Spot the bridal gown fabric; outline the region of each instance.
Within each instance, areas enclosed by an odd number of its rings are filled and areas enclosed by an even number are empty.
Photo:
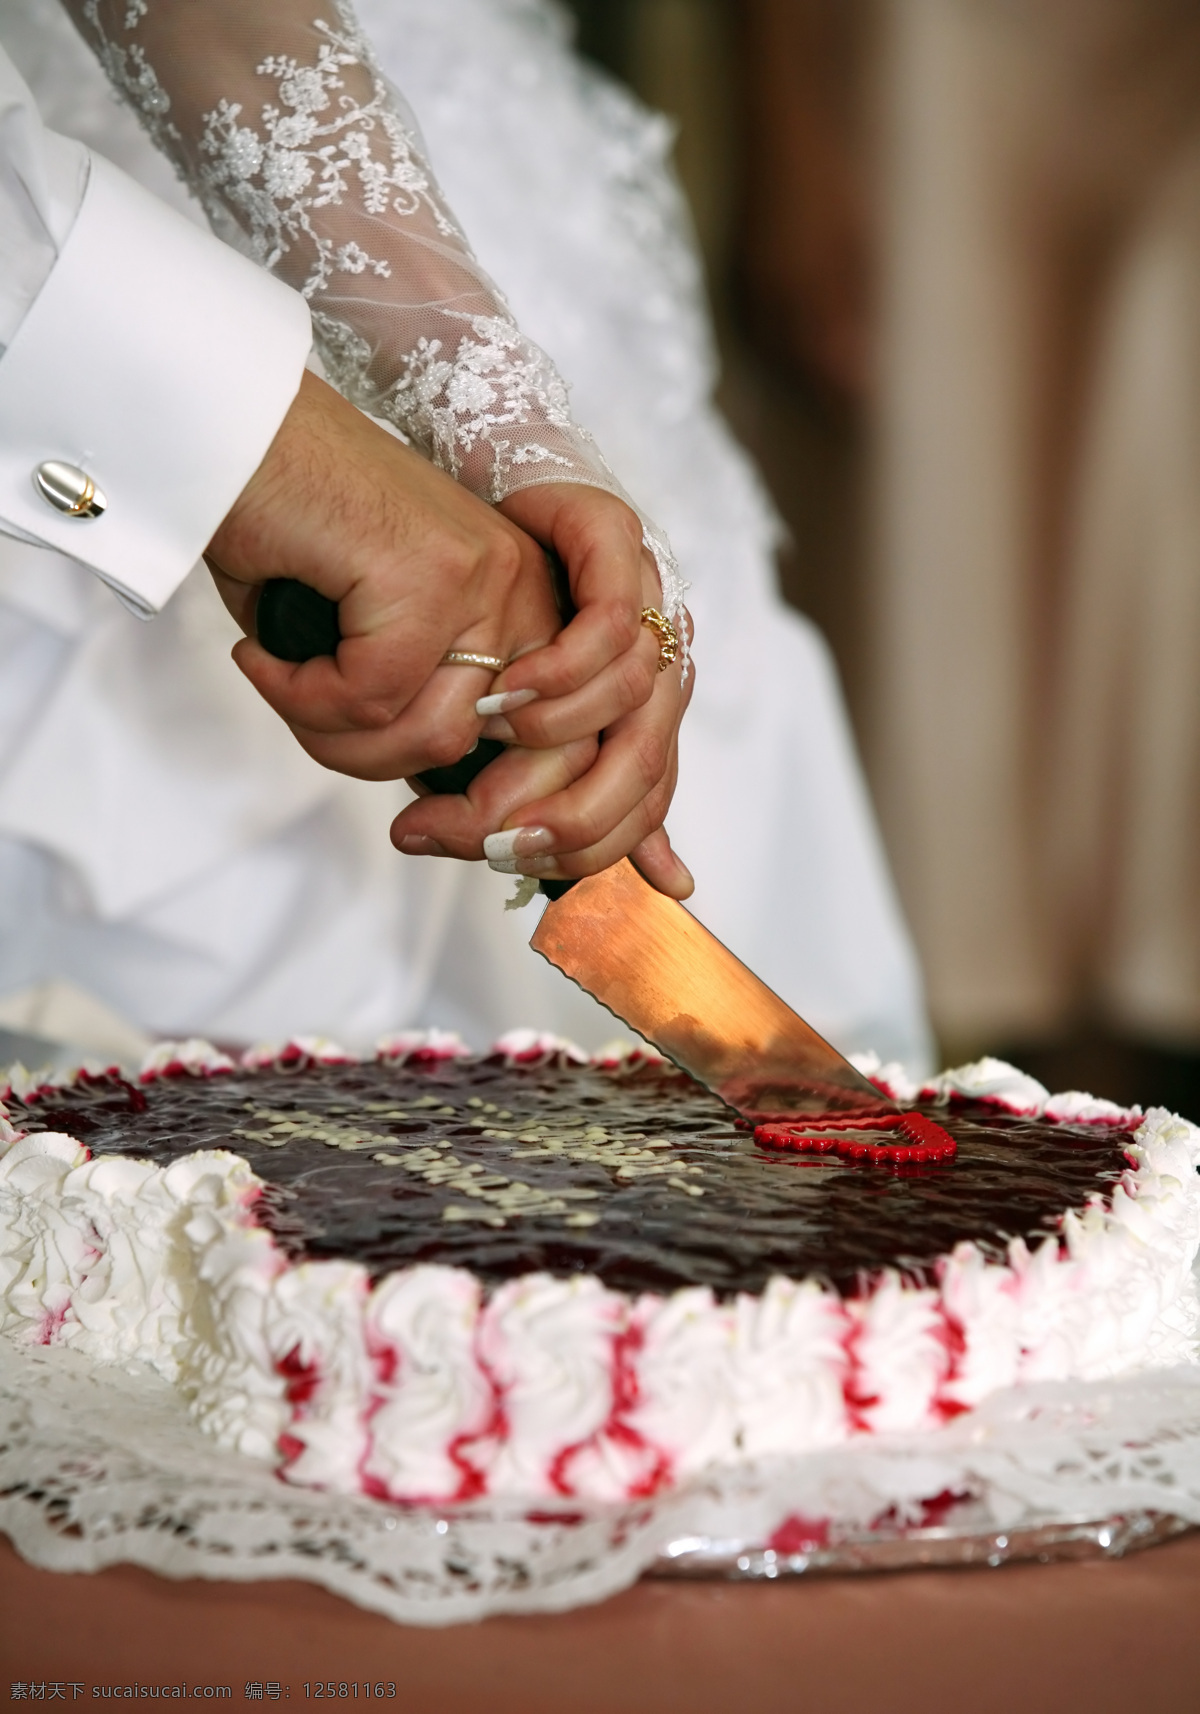
[[[591,432],[623,484],[672,539],[696,624],[697,689],[682,735],[680,785],[669,819],[673,841],[696,875],[695,913],[838,1046],[926,1064],[927,1046],[918,975],[872,819],[827,650],[812,627],[782,606],[773,583],[774,518],[752,471],[710,404],[713,363],[696,261],[666,166],[669,128],[573,58],[562,18],[538,0],[368,0],[359,17],[384,66],[416,111],[438,180],[484,267],[501,283],[522,329],[548,351],[571,384],[571,414]],[[356,1046],[391,1028],[431,1024],[459,1030],[476,1047],[517,1023],[559,1032],[594,1048],[619,1031],[610,1016],[527,950],[535,911],[505,912],[511,883],[481,866],[396,856],[386,832],[407,788],[350,781],[315,766],[227,660],[234,632],[202,569],[192,574],[158,620],[139,624],[80,566],[0,538],[0,999],[52,979],[73,983],[149,1033],[202,1033],[228,1042],[324,1032]],[[4,0],[0,30],[50,126],[83,140],[199,221],[203,218],[107,83],[69,21],[45,0]]]

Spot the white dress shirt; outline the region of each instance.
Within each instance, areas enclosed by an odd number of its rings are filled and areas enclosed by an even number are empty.
[[[0,532],[68,555],[99,575],[130,608],[145,618],[161,609],[183,580],[266,451],[296,392],[311,343],[310,313],[301,295],[174,212],[101,157],[44,127],[27,85],[0,48]],[[67,464],[92,480],[106,503],[97,517],[65,515],[42,496],[34,475],[47,460]]]

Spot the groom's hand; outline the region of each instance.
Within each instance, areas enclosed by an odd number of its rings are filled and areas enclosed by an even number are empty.
[[[508,660],[551,641],[560,625],[542,550],[531,538],[344,401],[333,389],[308,373],[265,458],[209,544],[206,558],[221,594],[248,636],[233,649],[236,663],[314,758],[328,767],[363,778],[397,778],[455,761],[474,746],[483,726],[474,706],[495,675],[483,668],[439,665],[448,650],[478,652]],[[257,585],[276,576],[298,579],[338,603],[342,639],[336,654],[293,665],[273,657],[253,638]]]

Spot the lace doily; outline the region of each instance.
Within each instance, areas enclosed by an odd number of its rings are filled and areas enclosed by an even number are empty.
[[[549,1506],[532,1515],[498,1505],[411,1509],[286,1486],[264,1465],[222,1451],[194,1427],[177,1395],[149,1373],[96,1368],[63,1347],[21,1350],[0,1340],[0,1525],[28,1561],[54,1570],[89,1571],[126,1560],[175,1578],[303,1578],[401,1622],[440,1626],[505,1612],[558,1611],[606,1598],[656,1566],[729,1563],[746,1574],[822,1567],[822,1554],[802,1550],[833,1525],[845,1535],[921,1524],[947,1495],[967,1498],[976,1531],[998,1538],[1061,1539],[1091,1520],[1115,1520],[1109,1529],[1089,1532],[1102,1550],[1115,1551],[1165,1534],[1161,1519],[1200,1525],[1200,1366],[1161,1370],[1113,1382],[1046,1384],[1003,1392],[933,1435],[866,1439],[819,1455],[723,1470],[661,1499],[611,1507]]]

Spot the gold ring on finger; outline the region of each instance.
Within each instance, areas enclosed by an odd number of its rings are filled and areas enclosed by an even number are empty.
[[[659,644],[658,672],[664,671],[677,660],[679,649],[679,638],[676,628],[670,619],[654,607],[645,607],[640,614],[640,622],[652,631],[657,637]]]
[[[468,651],[450,650],[443,655],[441,664],[460,666],[479,667],[497,673],[504,671],[508,663],[500,657],[482,653]]]

